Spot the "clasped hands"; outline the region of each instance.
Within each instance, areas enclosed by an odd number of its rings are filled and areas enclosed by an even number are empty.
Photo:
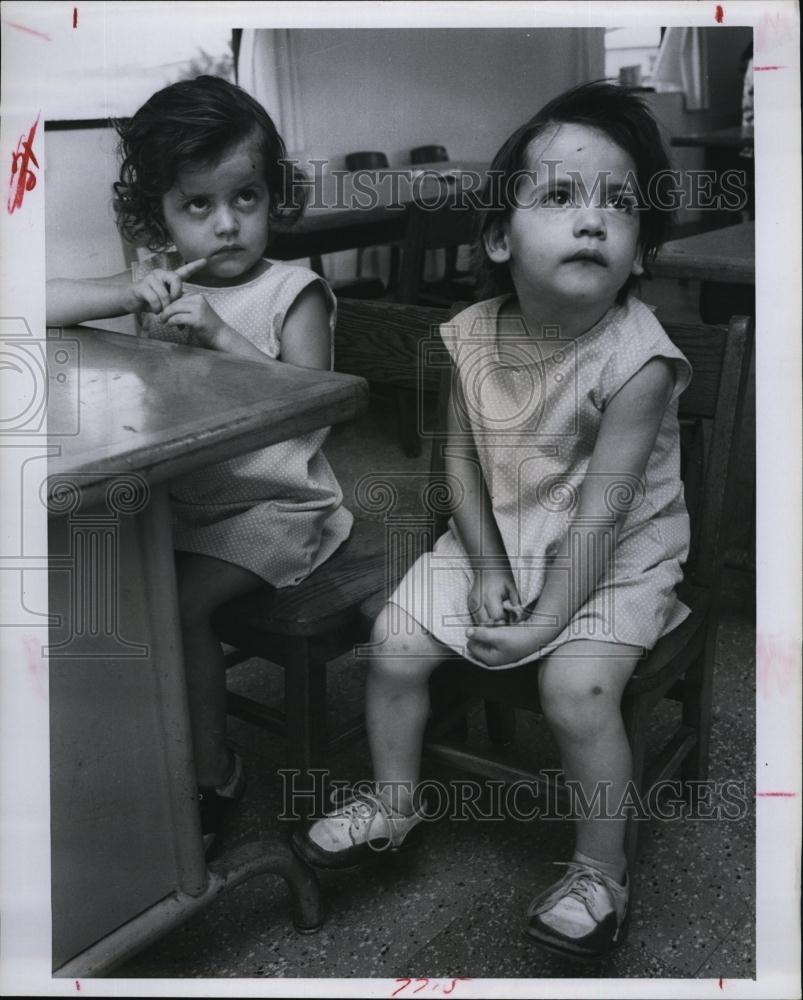
[[[535,652],[547,641],[535,627],[535,622],[531,614],[532,608],[523,608],[512,574],[505,570],[484,569],[476,572],[473,584],[469,593],[468,607],[475,624],[466,631],[468,653],[477,661],[489,667],[496,667],[515,662]]]
[[[193,345],[212,349],[216,349],[227,326],[201,293],[183,294],[183,282],[207,265],[207,258],[200,258],[172,270],[156,268],[131,285],[134,305],[131,311],[148,311],[158,316],[161,322],[167,325],[185,327],[189,333],[190,341]]]

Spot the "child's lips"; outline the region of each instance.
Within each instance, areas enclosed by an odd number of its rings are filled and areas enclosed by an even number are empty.
[[[239,245],[223,246],[212,253],[211,257],[224,256],[233,253],[239,253],[245,249]]]
[[[581,250],[567,258],[566,262],[590,262],[607,268],[607,261],[601,252],[596,250]]]

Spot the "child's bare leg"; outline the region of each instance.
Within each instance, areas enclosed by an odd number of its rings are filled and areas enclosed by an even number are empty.
[[[448,653],[447,648],[434,638],[417,622],[397,607],[388,605],[379,615],[372,631],[372,642],[377,644],[371,660],[366,689],[366,723],[376,782],[380,790],[394,796],[393,807],[403,812],[412,812],[411,794],[419,780],[421,754],[424,730],[429,712],[429,676]]]
[[[197,782],[200,787],[214,787],[225,783],[230,774],[232,763],[225,744],[226,722],[226,695],[224,654],[211,626],[212,613],[223,603],[260,585],[261,579],[244,568],[208,556],[179,552],[177,556],[177,576],[182,635]]]
[[[636,665],[641,651],[637,647],[593,641],[576,641],[561,647],[545,659],[539,674],[539,689],[543,710],[559,745],[566,778],[578,781],[587,802],[593,802],[595,794],[602,788],[611,813],[617,810],[632,775],[631,753],[620,711],[622,692]],[[595,865],[619,882],[623,880],[626,868],[624,849],[625,819],[599,816],[577,818],[575,854],[594,861]]]
[[[377,619],[372,634],[373,651],[369,671],[366,696],[366,722],[377,791],[352,798],[303,831],[297,831],[293,838],[294,849],[310,863],[325,868],[347,868],[362,862],[376,850],[392,845],[397,848],[409,843],[410,834],[424,819],[413,797],[419,777],[422,740],[429,709],[428,678],[448,651],[416,622],[394,605],[387,605]]]

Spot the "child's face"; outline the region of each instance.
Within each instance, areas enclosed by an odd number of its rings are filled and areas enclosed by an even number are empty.
[[[268,238],[269,194],[265,180],[263,158],[254,140],[246,139],[228,149],[215,165],[180,171],[174,186],[162,197],[162,209],[166,225],[179,251],[186,262],[201,258],[207,258],[207,264],[197,275],[197,282],[214,286],[227,286],[247,281],[264,253]]]
[[[518,187],[516,203],[505,224],[486,240],[486,250],[493,261],[507,263],[520,301],[524,297],[555,307],[611,305],[631,273],[640,273],[639,221],[634,194],[635,165],[629,155],[599,130],[578,125],[566,124],[554,127],[532,141],[529,148],[527,168],[534,176],[525,176]]]

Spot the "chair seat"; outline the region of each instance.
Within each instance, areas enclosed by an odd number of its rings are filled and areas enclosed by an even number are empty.
[[[221,607],[214,617],[215,630],[221,640],[227,643],[229,634],[239,645],[249,631],[262,636],[266,633],[293,636],[316,636],[341,627],[347,620],[356,619],[361,601],[383,588],[386,572],[385,527],[382,521],[356,518],[351,535],[327,561],[298,586],[276,589],[266,585]]]
[[[637,667],[628,684],[627,694],[643,693],[659,686],[664,687],[686,669],[690,656],[695,656],[695,645],[701,653],[704,644],[712,594],[705,588],[688,585],[681,590],[680,597],[690,610],[690,615],[678,626],[659,640],[646,658]]]

